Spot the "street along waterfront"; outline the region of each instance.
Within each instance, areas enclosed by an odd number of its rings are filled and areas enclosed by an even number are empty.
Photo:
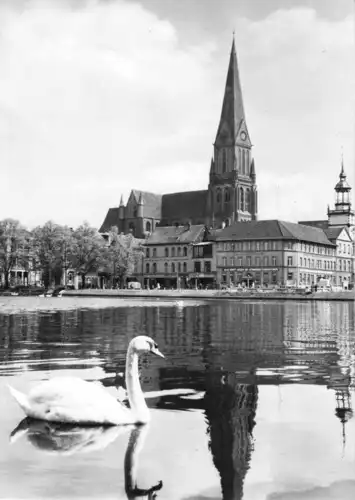
[[[196,300],[173,304],[170,300],[151,301],[86,298],[28,299],[26,310],[19,309],[18,297],[1,299],[0,334],[0,399],[3,410],[0,417],[0,479],[4,498],[125,498],[125,482],[124,459],[131,442],[142,443],[136,478],[140,489],[163,483],[156,498],[214,498],[254,500],[290,498],[353,498],[355,493],[354,460],[355,421],[352,412],[355,376],[355,348],[354,304],[350,302],[250,302]],[[137,334],[146,334],[155,339],[167,359],[148,357],[141,362],[142,383],[152,415],[152,422],[143,435],[130,427],[124,433],[114,429],[62,429],[55,426],[23,422],[23,414],[7,391],[7,382],[24,393],[40,381],[55,375],[74,375],[89,380],[99,380],[111,394],[123,394],[116,373],[123,372],[128,341]]]

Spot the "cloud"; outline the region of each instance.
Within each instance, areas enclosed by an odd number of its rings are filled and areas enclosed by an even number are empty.
[[[137,3],[125,2],[30,0],[26,2],[1,2],[0,7],[0,143],[3,175],[0,208],[3,216],[17,217],[27,225],[41,223],[50,218],[73,226],[85,219],[100,226],[108,207],[118,205],[121,192],[127,197],[131,188],[162,192],[207,188],[212,141],[217,129],[227,68],[229,47],[221,47],[217,34],[201,40],[198,45],[186,45],[183,32]],[[237,19],[237,41],[249,128],[254,143],[260,198],[260,209],[262,217],[305,218],[308,207],[314,211],[309,218],[323,216],[328,202],[332,203],[332,189],[338,175],[340,144],[344,144],[347,166],[352,160],[352,108],[349,103],[352,93],[352,23],[350,18],[335,22],[318,19],[312,10],[297,9],[286,11],[278,11],[259,21]],[[281,193],[275,205],[275,192]],[[294,202],[290,203],[290,188]]]

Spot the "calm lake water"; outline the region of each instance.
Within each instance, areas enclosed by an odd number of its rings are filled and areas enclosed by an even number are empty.
[[[355,382],[355,318],[354,303],[336,302],[290,302],[184,301],[182,305],[167,301],[140,301],[116,299],[23,299],[14,297],[0,299],[0,498],[110,499],[139,498],[175,499],[273,500],[355,499],[355,420],[352,416]],[[124,393],[116,373],[123,372],[128,341],[137,334],[147,334],[155,339],[166,358],[146,357],[141,361],[141,379],[152,414],[151,424],[138,428],[69,428],[24,420],[22,412],[8,392],[7,383],[25,393],[36,383],[56,375],[74,375],[87,380],[99,380],[110,393],[123,397]],[[136,482],[141,491],[157,485],[157,491],[149,496],[140,491],[126,493],[124,488]]]

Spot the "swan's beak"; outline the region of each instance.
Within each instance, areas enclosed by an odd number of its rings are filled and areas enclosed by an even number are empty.
[[[165,356],[160,352],[158,348],[153,347],[151,350],[152,353],[160,357],[165,358]]]

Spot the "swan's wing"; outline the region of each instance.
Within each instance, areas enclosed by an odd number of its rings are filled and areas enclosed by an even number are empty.
[[[31,409],[31,417],[52,421],[93,424],[113,424],[115,425],[132,423],[132,418],[130,410],[103,389],[102,386],[93,382],[88,382],[78,378],[68,377],[56,377],[40,384],[31,391],[28,398]]]

